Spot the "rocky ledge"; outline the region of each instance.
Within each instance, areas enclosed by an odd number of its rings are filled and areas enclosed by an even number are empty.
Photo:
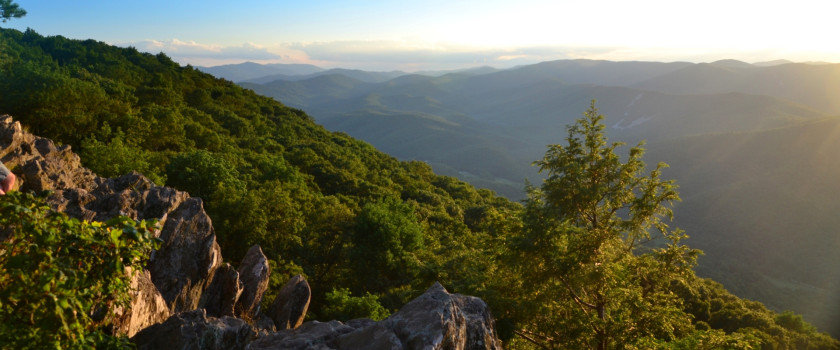
[[[295,276],[285,285],[265,312],[258,307],[267,290],[270,271],[267,259],[259,246],[252,246],[237,268],[223,262],[211,220],[204,210],[202,200],[171,188],[157,186],[139,173],[131,173],[115,178],[102,178],[82,166],[79,157],[66,145],[58,148],[51,140],[27,133],[9,116],[0,117],[0,160],[18,176],[16,188],[22,191],[54,191],[48,202],[54,209],[83,220],[104,221],[120,214],[136,219],[158,219],[162,228],[156,234],[164,243],[152,254],[147,269],[133,274],[131,309],[116,311],[120,316],[113,325],[114,333],[129,335],[140,349],[176,348],[183,349],[501,349],[489,308],[480,298],[448,293],[441,284],[435,284],[423,294],[386,319],[378,322],[366,319],[322,322],[314,321],[303,323],[312,292],[303,276]]]

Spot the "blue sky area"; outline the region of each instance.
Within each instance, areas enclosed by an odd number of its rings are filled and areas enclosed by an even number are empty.
[[[729,58],[753,62],[777,60],[840,62],[840,41],[836,40],[835,15],[840,12],[840,3],[822,0],[779,1],[727,0],[685,1],[644,0],[552,1],[523,0],[513,1],[460,1],[456,0],[402,1],[119,1],[112,0],[52,1],[18,0],[18,4],[29,12],[27,16],[0,25],[20,29],[31,28],[44,35],[59,35],[79,39],[93,39],[155,53],[163,51],[178,62],[208,66],[249,61],[264,63],[310,63],[327,68],[338,67],[378,70],[400,70],[451,69],[485,65],[504,67],[556,59],[587,58],[595,59],[706,62]]]

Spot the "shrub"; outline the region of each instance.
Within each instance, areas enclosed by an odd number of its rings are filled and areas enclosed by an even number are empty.
[[[112,321],[114,306],[128,307],[131,276],[125,271],[141,269],[157,242],[153,235],[156,225],[154,221],[135,221],[126,217],[117,217],[104,223],[81,221],[51,210],[45,203],[45,197],[19,192],[11,192],[0,198],[0,229],[6,237],[0,245],[0,343],[11,348],[113,348],[130,346],[126,337],[112,337],[106,328]]]

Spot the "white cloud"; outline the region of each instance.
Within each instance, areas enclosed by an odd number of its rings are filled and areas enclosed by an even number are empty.
[[[497,48],[459,45],[439,42],[435,43],[412,41],[400,41],[378,40],[376,41],[340,41],[297,43],[285,44],[285,48],[291,51],[299,52],[309,59],[309,63],[319,64],[326,67],[334,67],[357,68],[373,70],[391,70],[396,69],[409,71],[422,70],[453,69],[487,65],[499,67],[507,67],[518,64],[533,63],[546,60],[569,58],[568,49],[555,47],[507,48]]]
[[[272,62],[281,60],[282,56],[269,50],[263,46],[251,43],[247,43],[237,46],[224,46],[198,43],[194,41],[182,41],[177,38],[165,41],[149,40],[122,45],[126,46],[132,46],[143,52],[156,53],[163,52],[177,62],[198,65],[205,65],[222,64],[232,62],[254,61],[259,62]]]

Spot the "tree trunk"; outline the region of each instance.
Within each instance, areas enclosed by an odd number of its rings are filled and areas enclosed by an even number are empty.
[[[597,335],[598,341],[597,350],[606,350],[608,342],[608,336],[606,324],[605,319],[605,305],[600,302],[597,306],[597,311],[599,319],[603,322],[603,328],[599,331]]]

